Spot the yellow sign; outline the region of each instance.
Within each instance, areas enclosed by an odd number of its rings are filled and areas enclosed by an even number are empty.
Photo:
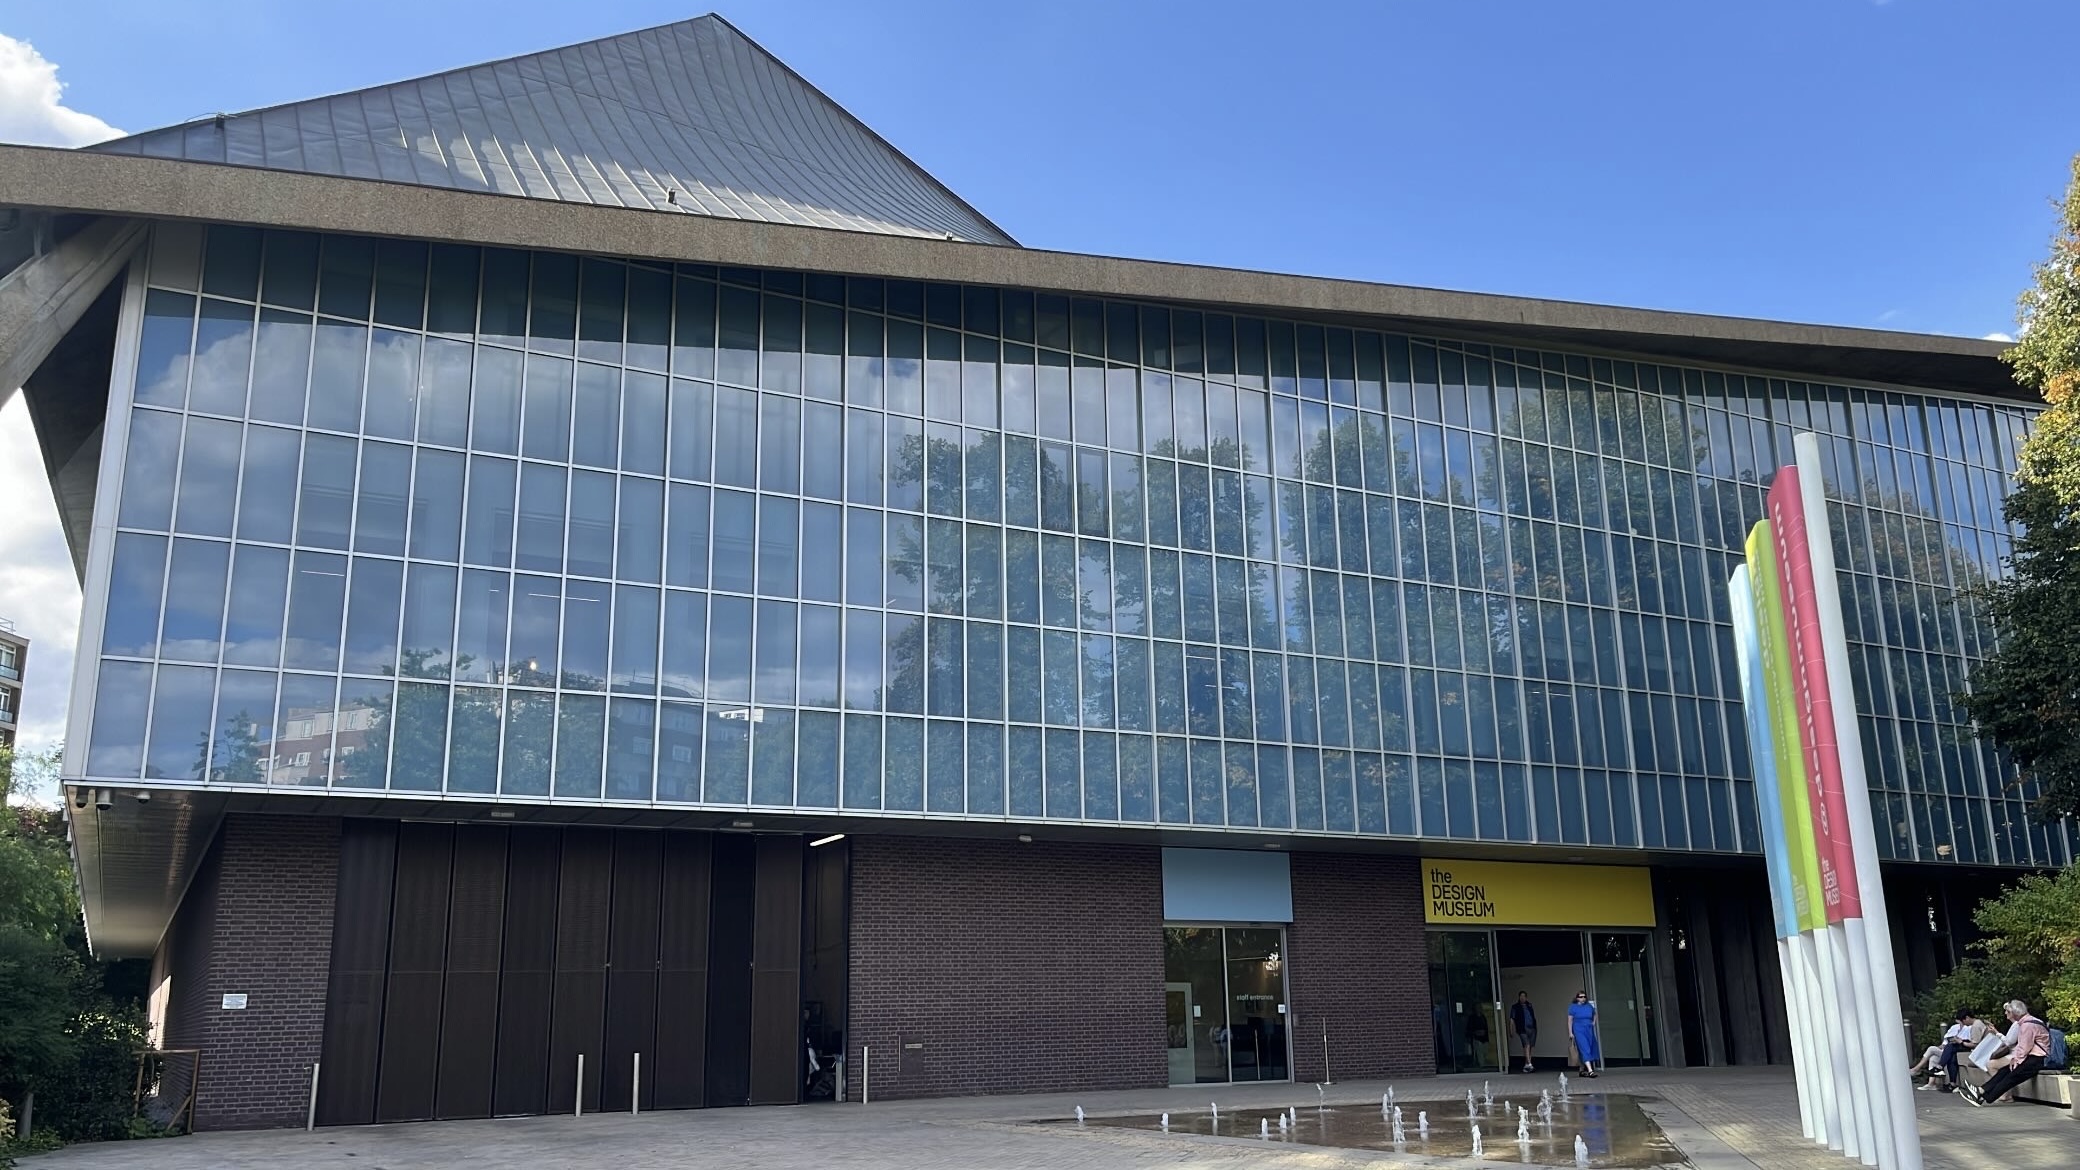
[[[1649,927],[1656,925],[1649,870],[1644,868],[1570,864],[1551,864],[1425,859],[1422,872],[1426,921],[1432,924],[1499,926],[1612,926]]]

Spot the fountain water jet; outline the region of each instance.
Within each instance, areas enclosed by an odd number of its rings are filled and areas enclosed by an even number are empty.
[[[1471,1157],[1480,1158],[1484,1157],[1483,1135],[1479,1124],[1474,1124],[1471,1128]]]

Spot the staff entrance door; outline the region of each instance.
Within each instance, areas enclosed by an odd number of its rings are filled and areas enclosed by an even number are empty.
[[[1272,927],[1169,926],[1165,928],[1166,1027],[1172,1084],[1288,1080],[1290,1075],[1282,928]]]

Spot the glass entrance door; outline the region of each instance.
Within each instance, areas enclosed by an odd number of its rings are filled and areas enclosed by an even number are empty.
[[[1290,1079],[1282,929],[1275,927],[1170,926],[1165,928],[1165,967],[1166,1031],[1171,1084],[1218,1083]]]
[[[1236,1081],[1280,1081],[1289,1079],[1282,936],[1283,932],[1275,927],[1225,930],[1228,981],[1231,1077]]]
[[[1432,1002],[1434,1046],[1438,1073],[1499,1071],[1502,1034],[1505,1029],[1498,1016],[1494,979],[1492,938],[1488,931],[1438,931],[1427,934]]]
[[[1590,935],[1598,1030],[1606,1064],[1640,1065],[1657,1063],[1654,1045],[1653,1013],[1647,956],[1650,936],[1637,933],[1594,933]]]

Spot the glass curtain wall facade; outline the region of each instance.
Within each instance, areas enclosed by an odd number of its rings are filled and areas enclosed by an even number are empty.
[[[1831,435],[1838,550],[1885,856],[2047,866],[2071,856],[2063,831],[2030,825],[2000,763],[1961,735],[1948,701],[1987,635],[1955,592],[1995,569],[2009,539],[1997,505],[2029,412],[2017,406],[1031,292],[244,230],[159,230],[135,288],[109,426],[121,439],[120,491],[99,510],[118,532],[89,589],[102,628],[84,776],[104,780],[821,810],[908,816],[1038,819],[1727,852],[1757,847],[1723,585],[1794,430]]]

